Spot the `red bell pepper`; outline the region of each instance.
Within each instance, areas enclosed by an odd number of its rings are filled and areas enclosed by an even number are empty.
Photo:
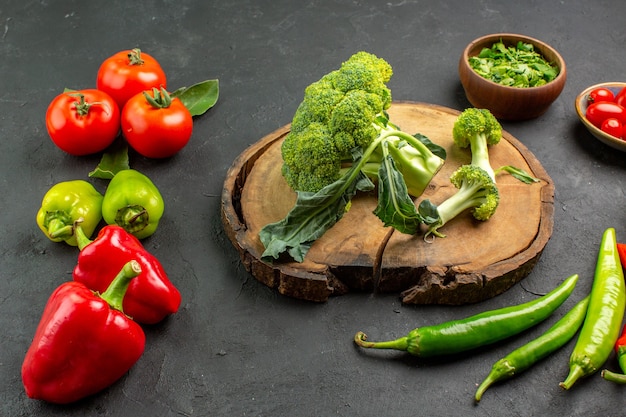
[[[32,342],[26,354],[22,367],[22,381],[28,397],[60,404],[67,404],[96,393],[109,386],[125,374],[137,361],[143,353],[145,346],[145,336],[141,327],[125,315],[121,309],[124,295],[130,282],[141,271],[138,262],[130,261],[121,269],[106,291],[99,296],[81,283],[71,281],[60,285],[51,295],[46,305]]]
[[[110,277],[128,261],[134,258],[141,266],[142,272],[129,286],[127,294],[124,299],[124,312],[133,318],[136,322],[144,324],[155,324],[177,311],[181,302],[181,294],[168,278],[159,260],[145,249],[139,240],[119,226],[115,225],[108,225],[101,229],[95,240],[90,241],[79,226],[75,228],[78,245],[80,251],[77,264],[73,272],[73,279],[84,284],[94,291],[104,291],[110,283]]]

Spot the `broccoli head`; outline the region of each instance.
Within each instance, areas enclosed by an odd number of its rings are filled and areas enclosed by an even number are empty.
[[[472,155],[472,164],[480,167],[490,175],[493,181],[495,181],[495,174],[493,169],[490,164],[488,150],[488,146],[498,144],[502,136],[502,126],[488,109],[468,108],[459,115],[454,124],[452,133],[454,142],[458,147],[463,148],[470,147]]]
[[[316,192],[340,178],[353,162],[356,154],[362,155],[368,147],[384,138],[398,142],[403,138],[407,146],[395,153],[396,157],[404,156],[400,168],[409,184],[416,183],[408,189],[413,193],[421,193],[443,163],[442,159],[412,137],[388,123],[386,111],[391,105],[391,91],[386,85],[393,73],[391,66],[383,59],[362,51],[353,55],[338,68],[305,88],[304,97],[293,117],[290,131],[286,136],[281,149],[283,160],[282,174],[291,188],[298,191]],[[363,161],[365,174],[375,180],[380,162],[380,152],[369,152],[372,161]],[[424,166],[410,166],[425,162]]]
[[[499,193],[496,184],[485,170],[475,165],[468,164],[460,167],[450,176],[450,181],[457,188],[457,192],[436,207],[438,216],[433,218],[429,225],[425,236],[432,234],[439,237],[446,237],[437,230],[465,211],[469,209],[475,218],[482,221],[488,220],[495,212],[499,203]],[[425,206],[431,204],[428,200],[420,204]]]

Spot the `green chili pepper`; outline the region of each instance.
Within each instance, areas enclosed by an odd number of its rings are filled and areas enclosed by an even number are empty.
[[[43,198],[41,206],[36,216],[36,220],[39,227],[49,239],[55,242],[65,241],[68,245],[77,246],[77,242],[74,233],[74,224],[82,218],[81,225],[82,229],[87,236],[91,236],[102,218],[102,208],[103,196],[89,183],[83,180],[74,180],[57,183],[48,190]]]
[[[624,282],[624,276],[617,249],[616,237],[614,228],[609,228],[604,232],[599,251],[587,314],[576,344],[570,358],[570,371],[565,381],[560,383],[561,388],[568,389],[579,379],[593,374],[605,363],[618,338],[623,318],[626,301],[626,286]]]
[[[134,169],[127,169],[119,172],[112,178],[104,195],[102,206],[102,214],[107,224],[117,224],[141,240],[155,233],[164,211],[164,201],[158,189],[148,177]]]
[[[494,364],[490,373],[484,381],[479,386],[475,394],[475,401],[479,403],[483,394],[493,383],[505,380],[517,375],[528,369],[537,362],[546,357],[570,341],[579,329],[583,322],[588,308],[589,296],[587,296],[573,307],[570,311],[539,337],[520,347],[513,351],[503,358],[499,360]]]
[[[363,348],[393,349],[405,351],[413,355],[424,357],[453,354],[470,350],[499,341],[519,333],[535,325],[549,317],[569,296],[572,292],[578,279],[578,275],[572,275],[556,288],[547,294],[532,301],[522,304],[484,312],[464,319],[451,321],[436,325],[418,328],[413,330],[406,336],[395,340],[380,342],[366,342],[367,336],[362,332],[358,332],[354,338],[355,343]]]
[[[606,380],[620,384],[626,384],[626,326],[624,326],[621,336],[618,339],[615,344],[615,351],[618,359],[618,363],[623,373],[618,373],[614,372],[604,369],[601,373],[602,378],[606,379]],[[618,249],[619,251],[620,244],[618,244]]]

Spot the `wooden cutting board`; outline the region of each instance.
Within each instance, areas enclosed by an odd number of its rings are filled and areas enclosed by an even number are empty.
[[[280,147],[289,129],[287,125],[267,135],[244,151],[234,162],[227,174],[222,195],[222,220],[227,235],[238,251],[245,267],[257,280],[287,296],[318,302],[352,291],[399,293],[404,303],[427,304],[461,304],[478,302],[502,293],[528,275],[538,260],[552,233],[554,205],[554,183],[533,154],[518,140],[504,130],[500,144],[490,147],[490,160],[494,168],[508,164],[525,170],[542,181],[530,185],[522,183],[508,174],[500,174],[497,179],[501,200],[496,213],[486,223],[475,220],[469,212],[464,213],[439,230],[448,237],[425,240],[423,235],[406,235],[384,226],[372,212],[376,206],[376,194],[359,194],[353,200],[351,208],[338,223],[314,243],[303,262],[267,262],[261,259],[264,248],[258,237],[259,230],[267,224],[282,219],[293,206],[296,196],[283,179],[281,172],[282,161]],[[455,191],[448,178],[460,165],[471,162],[470,149],[459,149],[453,145],[451,131],[459,111],[431,104],[408,102],[394,102],[389,110],[390,120],[407,132],[424,134],[432,141],[447,149],[447,161],[418,202],[425,197],[438,204]]]

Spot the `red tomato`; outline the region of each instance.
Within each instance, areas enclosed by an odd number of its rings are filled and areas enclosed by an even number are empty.
[[[613,92],[607,88],[600,87],[593,90],[587,95],[587,100],[589,104],[593,103],[602,102],[614,102],[615,97]]]
[[[609,118],[616,118],[622,122],[622,124],[626,123],[626,109],[616,103],[608,102],[600,102],[596,103],[593,103],[588,106],[586,112],[586,118],[594,125],[600,129],[603,121]]]
[[[64,92],[53,99],[46,112],[46,127],[52,141],[61,149],[70,154],[78,156],[91,154],[102,151],[112,143],[120,131],[120,110],[113,98],[103,91],[92,89],[86,89],[70,92]]]
[[[603,121],[601,125],[601,130],[617,138],[622,138],[623,130],[623,123],[619,120],[615,118],[608,118]]]
[[[120,51],[102,62],[97,74],[97,88],[106,92],[113,97],[121,110],[128,99],[141,92],[153,88],[167,88],[166,81],[166,76],[162,68],[155,58],[137,49]]]
[[[626,107],[626,86],[619,91],[615,97],[615,102],[619,105],[623,107]]]
[[[193,122],[191,114],[179,98],[171,98],[165,90],[140,93],[131,98],[123,108],[121,118],[122,133],[131,147],[143,156],[151,158],[163,158],[171,156],[180,151],[188,142],[192,134]]]

